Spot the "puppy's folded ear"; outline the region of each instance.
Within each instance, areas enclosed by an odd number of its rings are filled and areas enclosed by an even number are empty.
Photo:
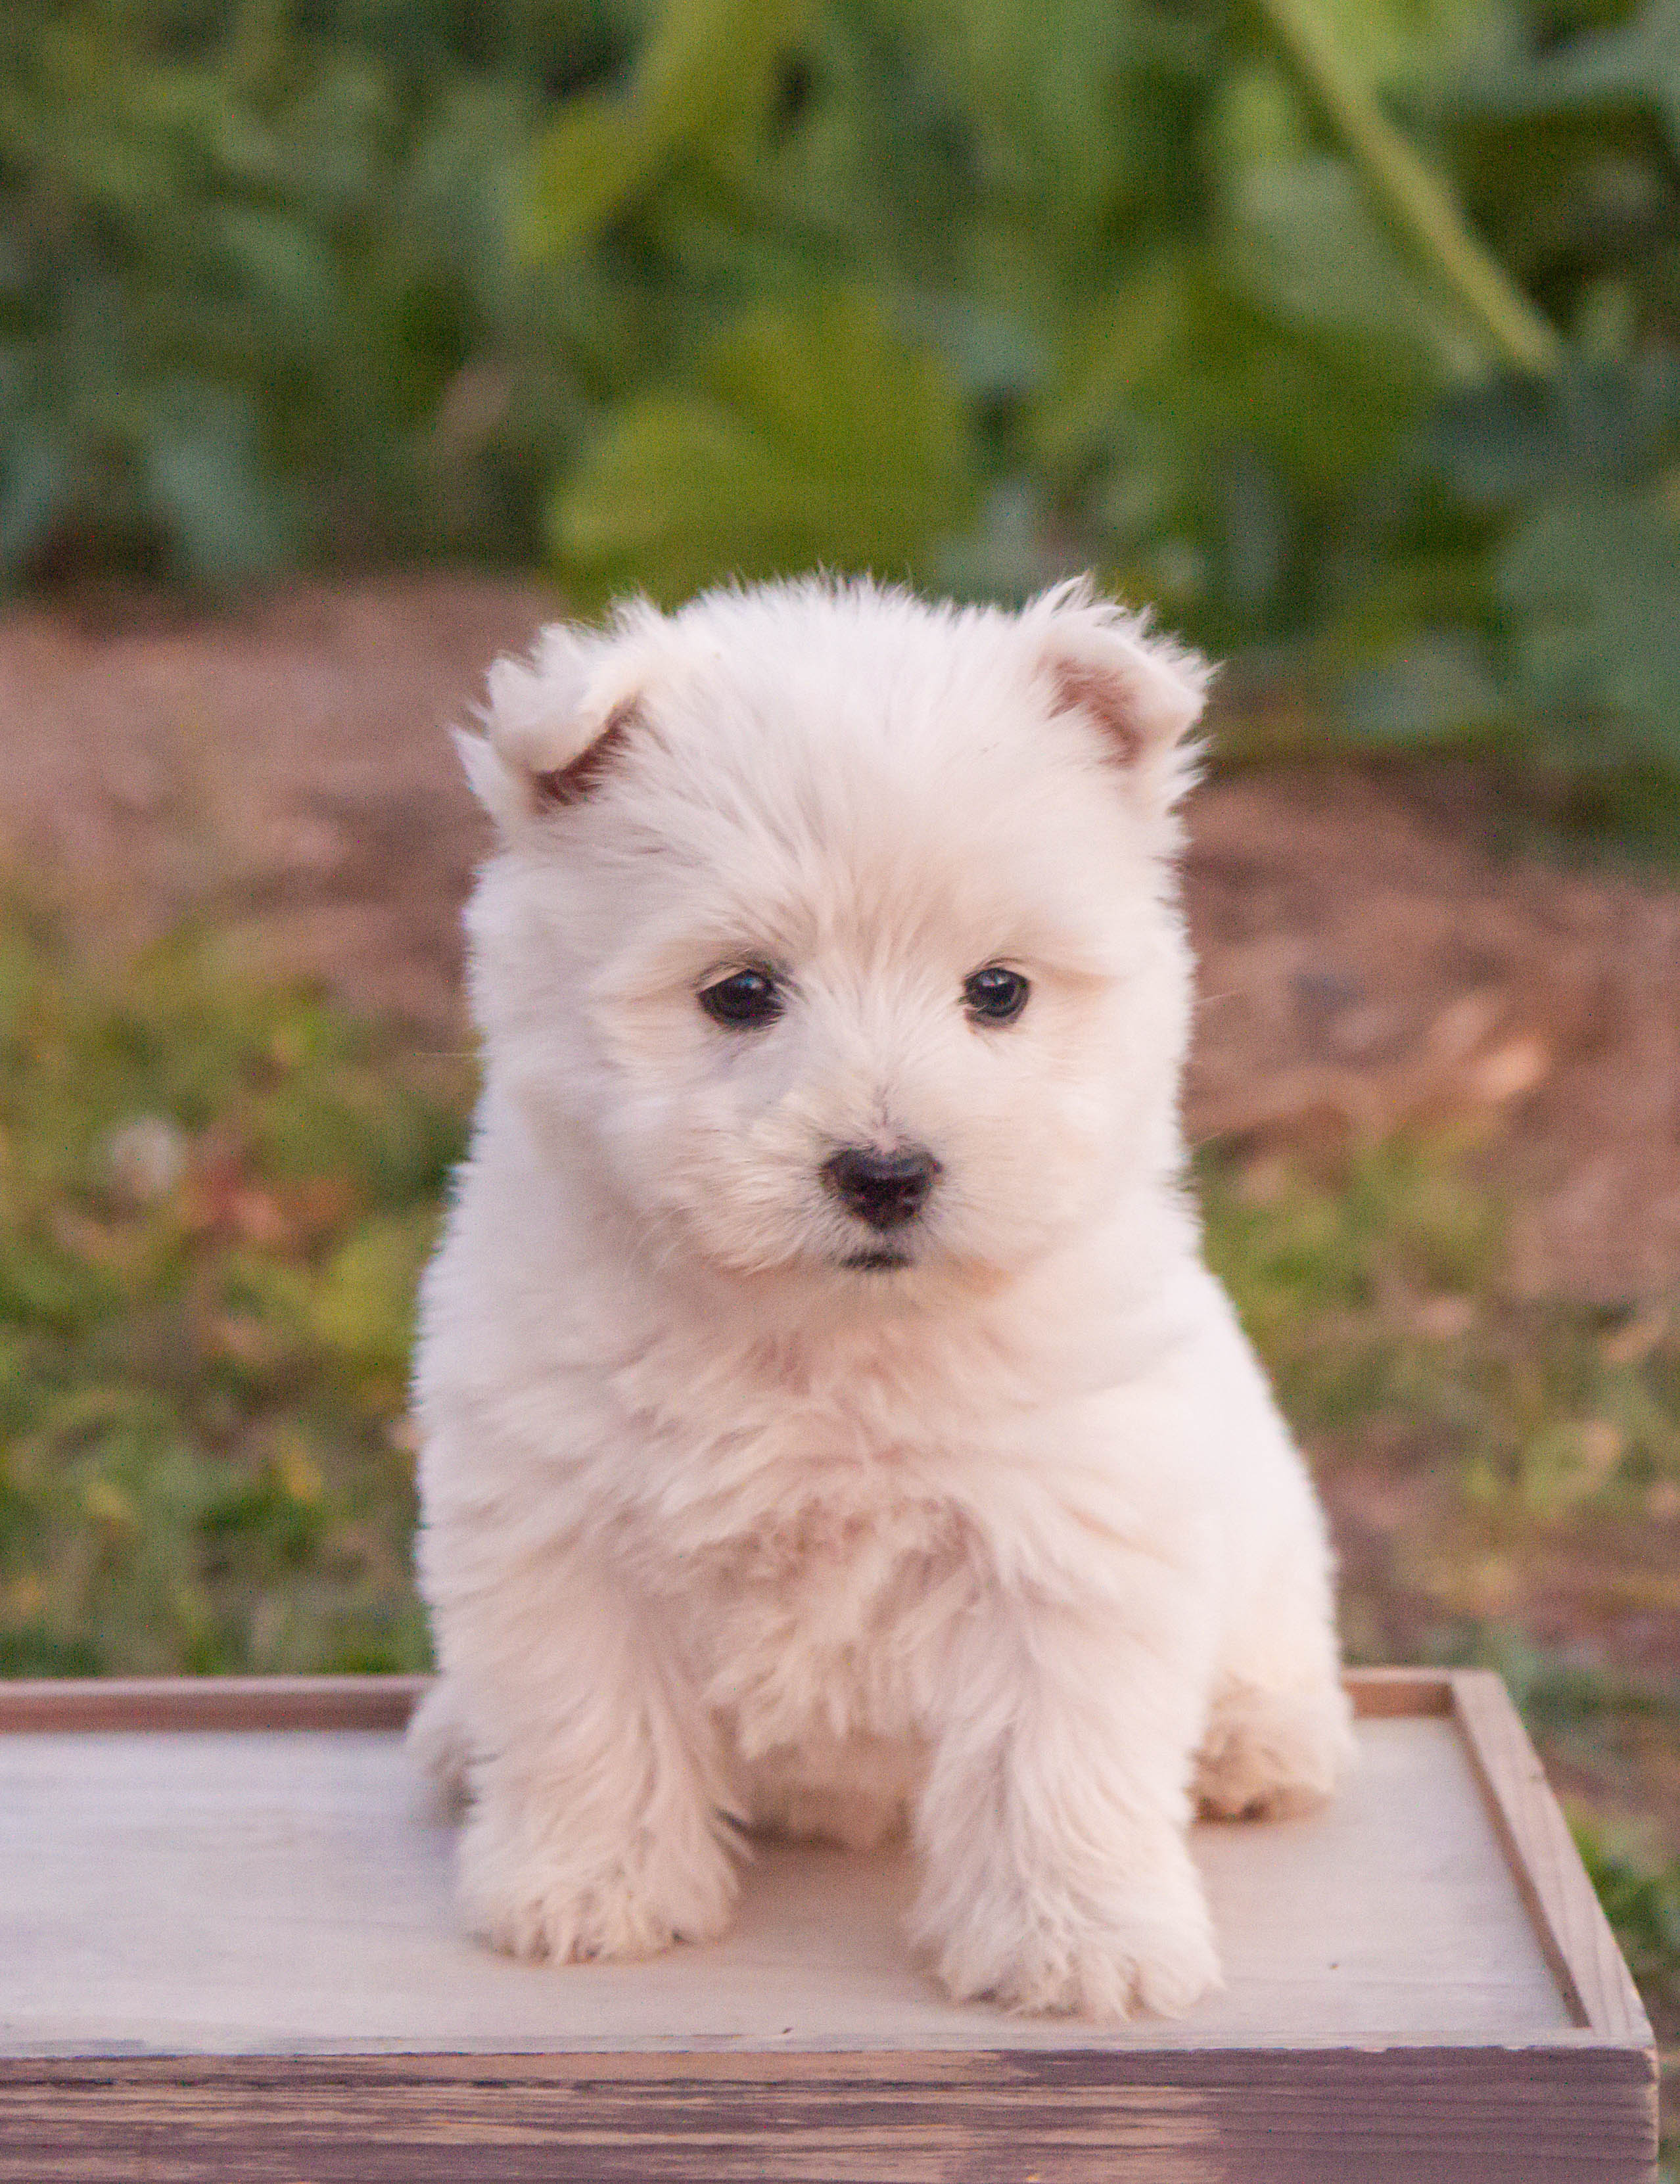
[[[639,693],[636,664],[619,645],[589,632],[559,623],[544,630],[528,661],[501,659],[489,670],[483,735],[456,731],[454,738],[471,787],[504,834],[513,835],[550,812],[583,801],[600,783],[634,723]]]
[[[1147,615],[1131,612],[1097,596],[1088,577],[1058,585],[1029,604],[1023,615],[1036,641],[1041,673],[1048,688],[1053,712],[1080,712],[1099,730],[1112,757],[1148,803],[1164,811],[1174,804],[1195,779],[1196,752],[1185,740],[1203,710],[1214,670],[1200,655],[1151,631]]]

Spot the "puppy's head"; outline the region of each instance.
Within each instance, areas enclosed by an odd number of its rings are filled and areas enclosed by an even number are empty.
[[[601,632],[550,628],[529,661],[494,670],[483,735],[460,738],[467,773],[500,834],[469,912],[473,995],[492,1081],[516,1101],[555,1159],[583,1165],[667,1253],[690,1253],[745,1275],[794,1268],[888,1290],[925,1269],[1002,1273],[1023,1267],[1177,1157],[1175,1109],[1187,1008],[1187,966],[1170,883],[1175,802],[1190,775],[1183,738],[1202,708],[1206,669],[1080,585],[1061,586],[1019,612],[929,607],[899,593],[811,582],[707,595],[671,618],[633,605]]]

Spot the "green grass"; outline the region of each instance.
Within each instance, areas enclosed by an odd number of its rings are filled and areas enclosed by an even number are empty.
[[[1680,2176],[1680,2106],[1676,2101],[1674,2080],[1680,2072],[1680,1858],[1659,1864],[1620,1843],[1589,1822],[1578,1822],[1575,1834],[1583,1860],[1652,2018],[1660,2045],[1665,2095],[1659,2184],[1673,2184]]]
[[[1335,1446],[1359,1441],[1365,1451],[1446,1465],[1462,1503],[1517,1535],[1582,1516],[1680,1510],[1680,1322],[1670,1312],[1602,1312],[1511,1295],[1505,1284],[1505,1222],[1499,1201],[1448,1148],[1393,1142],[1355,1161],[1330,1183],[1270,1164],[1245,1174],[1209,1162],[1205,1174],[1210,1253],[1274,1373],[1286,1408],[1300,1429]]]
[[[44,929],[15,911],[0,925],[0,1672],[15,1674],[408,1669],[425,1663],[427,1642],[408,1577],[413,1462],[404,1423],[413,1284],[435,1230],[440,1191],[460,1147],[467,1085],[461,1065],[430,1063],[303,992],[250,988],[204,938],[183,937],[110,977],[75,964]]]
[[[300,990],[249,985],[207,934],[184,934],[127,966],[89,966],[16,906],[0,914],[0,1674],[404,1669],[425,1666],[427,1641],[408,1573],[415,1500],[405,1390],[414,1286],[465,1132],[472,1072]],[[1504,1210],[1465,1162],[1440,1146],[1392,1144],[1325,1174],[1280,1162],[1203,1162],[1209,1244],[1344,1524],[1378,1513],[1344,1573],[1344,1624],[1355,1657],[1487,1661],[1502,1669],[1570,1797],[1588,1860],[1666,2042],[1680,2037],[1680,1692],[1621,1646],[1631,1602],[1680,1633],[1680,1314],[1598,1312],[1508,1292]]]

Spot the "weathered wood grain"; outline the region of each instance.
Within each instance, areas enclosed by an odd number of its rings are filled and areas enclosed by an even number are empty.
[[[1214,2054],[800,2056],[479,2059],[362,2058],[359,2062],[0,2064],[0,2184],[1644,2184],[1653,2167],[1649,2061],[1617,2050],[1413,2049],[1318,2052],[1309,2059],[1238,2051]]]

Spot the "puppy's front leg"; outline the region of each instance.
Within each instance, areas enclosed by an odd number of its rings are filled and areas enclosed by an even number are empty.
[[[1189,1776],[1205,1710],[1207,1665],[1194,1636],[1193,1602],[1164,1598],[1179,1588],[1160,1564],[1137,1555],[1135,1585],[1125,1574],[1102,1598],[1079,1605],[991,1598],[964,1617],[935,1727],[931,1764],[916,1825],[924,1874],[913,1925],[956,1999],[989,1996],[1021,2010],[1069,2012],[1113,2020],[1141,2009],[1180,2015],[1220,1978],[1203,1891],[1186,1846]]]
[[[678,1940],[712,1937],[728,1927],[737,1883],[723,1809],[728,1802],[712,1733],[653,1616],[605,1574],[569,1555],[525,1563],[438,1608],[440,1652],[471,1724],[472,1807],[459,1845],[461,1897],[475,1931],[514,1955],[559,1960],[646,1956]]]

